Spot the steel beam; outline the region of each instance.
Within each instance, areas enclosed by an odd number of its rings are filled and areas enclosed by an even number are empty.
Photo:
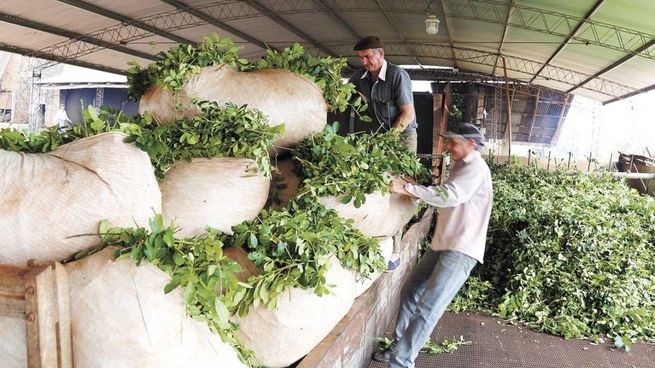
[[[376,3],[379,9],[392,27],[402,43],[407,43],[405,38],[400,31],[399,27],[398,27],[393,19],[380,0],[375,0]],[[420,66],[422,63],[418,59],[415,53],[411,48],[407,47],[411,56],[414,60],[416,64]]]
[[[122,75],[127,75],[126,71],[96,64],[86,62],[74,59],[71,59],[56,55],[46,53],[39,50],[29,49],[3,43],[0,43],[0,50],[23,55],[27,55],[32,57],[54,61],[60,63],[64,63],[107,72]]]
[[[322,10],[328,14],[334,19],[338,21],[344,28],[348,30],[353,37],[358,40],[362,38],[346,21],[337,14],[331,7],[326,4],[324,0],[313,0]]]
[[[334,56],[338,56],[334,52],[330,50],[321,43],[291,24],[279,16],[275,11],[264,6],[255,0],[244,0],[243,2],[247,3],[250,6],[258,11],[262,15],[271,19],[286,29],[297,35],[303,39],[311,43],[312,45],[328,55]]]
[[[564,48],[569,42],[578,32],[582,27],[589,20],[602,4],[605,0],[597,0],[595,4],[592,7],[585,15],[577,25],[560,45],[551,55],[540,69],[537,71],[529,82],[532,83],[539,75],[542,71]]]
[[[105,48],[149,60],[156,60],[155,56],[147,53],[131,49],[121,45],[99,39],[91,36],[78,33],[34,21],[16,16],[0,12],[0,21],[43,32],[80,41],[103,48]]]
[[[452,51],[454,49],[457,60],[483,65],[494,66],[497,54],[491,52],[467,48],[458,47],[452,48],[442,45],[409,40],[408,42],[419,57],[447,60],[452,60]],[[542,72],[544,78],[560,82],[574,86],[584,80],[589,78],[589,75],[565,68],[548,65]],[[618,97],[633,92],[634,88],[612,81],[600,78],[596,78],[584,88],[613,97]],[[507,62],[507,69],[531,76],[542,66],[541,62],[523,58],[504,55]],[[412,56],[406,54],[406,44],[395,42],[386,42],[385,51],[388,56]],[[338,51],[346,48],[334,48]]]
[[[530,142],[530,138],[532,137],[532,133],[535,123],[537,115],[537,112],[539,104],[539,97],[540,99],[539,92],[535,98],[535,102],[532,117],[528,135],[527,142]]]
[[[446,11],[445,2],[446,1],[442,0],[440,1],[441,5],[441,8],[443,12],[444,16],[445,27],[448,34],[448,41],[451,48],[451,49],[454,48],[453,38],[454,39],[453,29],[450,18],[448,17]],[[454,50],[450,50],[452,51],[452,55],[454,62],[454,66],[458,69],[458,65],[456,59]]]
[[[126,16],[87,2],[78,0],[56,0],[74,7],[79,8],[98,15],[113,19],[128,25],[133,25],[149,32],[169,39],[179,43],[194,44],[195,42],[158,28],[152,26],[144,22]]]
[[[601,75],[617,67],[633,58],[637,54],[628,54],[606,67],[595,73],[568,90],[565,92],[569,93],[593,80],[597,78]],[[655,45],[655,39],[654,39],[643,45],[636,51],[639,53],[648,49]]]
[[[265,50],[269,47],[266,43],[227,24],[213,17],[208,15],[193,7],[176,0],[159,0],[170,5],[177,9],[184,11],[204,21],[230,33]]]
[[[509,26],[509,22],[512,15],[512,10],[515,6],[515,2],[516,1],[512,0],[511,5],[510,3],[507,11],[506,22],[506,23],[504,27],[503,33],[498,47],[496,60],[492,72],[492,74],[496,74],[496,70],[498,63],[498,61],[502,53],[503,44],[504,44],[507,33],[508,28]]]
[[[651,85],[651,86],[646,87],[632,92],[603,102],[602,104],[604,105],[619,101],[633,96],[653,90],[655,90],[655,85]]]

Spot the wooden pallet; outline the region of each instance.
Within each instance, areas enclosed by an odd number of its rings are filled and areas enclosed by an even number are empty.
[[[0,316],[24,319],[27,325],[27,368],[72,368],[71,330],[67,272],[60,263],[56,263],[45,265],[39,265],[29,262],[27,268],[20,267],[0,265]]]

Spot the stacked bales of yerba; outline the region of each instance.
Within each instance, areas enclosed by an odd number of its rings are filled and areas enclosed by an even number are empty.
[[[188,75],[177,85],[159,83],[137,89],[142,91],[140,111],[152,115],[160,126],[178,125],[183,130],[188,126],[209,123],[217,118],[227,118],[240,127],[230,130],[228,126],[219,137],[233,143],[227,155],[237,157],[185,157],[172,163],[161,176],[160,182],[164,222],[174,221],[180,229],[176,234],[176,238],[202,235],[207,226],[231,235],[233,226],[245,221],[256,222],[255,218],[265,204],[270,184],[269,163],[261,155],[280,153],[282,148],[292,148],[303,139],[323,129],[326,123],[327,105],[321,89],[307,77],[286,70],[270,69],[239,71],[239,66],[224,62],[201,66]],[[327,274],[314,282],[324,288],[326,282],[337,285],[328,292],[316,294],[311,285],[302,283],[295,287],[287,285],[278,291],[286,294],[277,298],[278,304],[261,305],[257,302],[252,305],[240,304],[246,312],[235,318],[241,328],[237,335],[245,346],[253,352],[257,364],[265,366],[286,366],[305,355],[330,331],[349,309],[353,300],[354,274],[345,270],[332,252],[327,252],[320,257],[325,264],[320,269]],[[255,153],[252,147],[256,142],[243,141],[243,136],[251,133],[254,120],[267,122],[272,128],[268,132],[282,133],[275,139],[273,148],[259,147]],[[255,112],[236,122],[232,113],[225,113],[220,109],[227,104],[233,109],[249,109]],[[179,140],[192,147],[204,139],[180,135]],[[306,313],[308,304],[323,311],[321,318]],[[241,235],[238,231],[232,236],[223,239],[227,245]],[[270,269],[261,267],[261,275],[267,276]],[[244,269],[257,269],[257,265],[244,265]],[[234,290],[223,295],[228,299],[234,294]],[[195,55],[193,50],[187,49],[191,57]],[[242,152],[251,153],[243,158]],[[208,46],[206,41],[199,49]],[[232,299],[236,306],[240,301]]]

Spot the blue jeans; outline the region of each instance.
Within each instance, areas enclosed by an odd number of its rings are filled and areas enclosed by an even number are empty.
[[[428,250],[422,257],[412,272],[410,277],[403,287],[401,294],[401,304],[398,311],[395,333],[396,344],[391,353],[390,363],[392,368],[414,368],[414,361],[449,304],[466,281],[471,271],[477,263],[475,259],[457,251],[438,251]]]

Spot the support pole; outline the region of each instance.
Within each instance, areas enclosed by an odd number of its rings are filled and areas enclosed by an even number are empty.
[[[512,133],[512,126],[511,111],[512,113],[509,87],[507,73],[506,62],[505,57],[502,57],[503,68],[504,72],[505,85],[505,89],[507,100],[507,121],[508,143],[508,159],[511,163],[511,155]]]

